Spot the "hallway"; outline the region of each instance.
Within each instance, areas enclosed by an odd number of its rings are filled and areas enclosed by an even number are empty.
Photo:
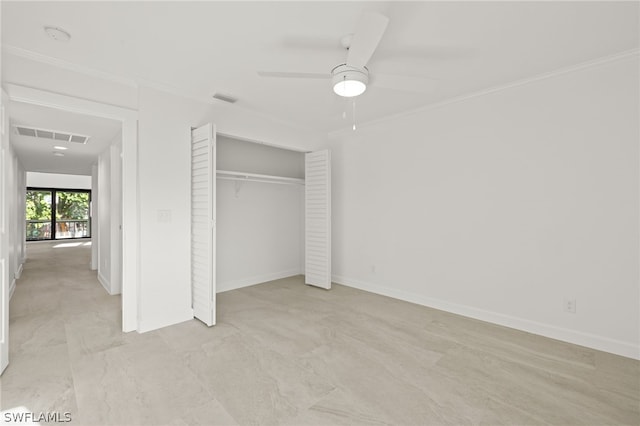
[[[52,411],[77,413],[78,409],[75,394],[71,360],[86,351],[95,350],[95,337],[108,335],[115,340],[121,335],[121,309],[119,296],[109,296],[98,282],[95,271],[90,270],[91,246],[87,240],[63,241],[27,243],[27,260],[10,303],[10,364],[2,379],[2,409],[25,405],[33,412]]]

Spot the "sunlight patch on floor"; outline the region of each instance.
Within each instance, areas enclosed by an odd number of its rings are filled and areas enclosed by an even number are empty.
[[[22,425],[20,426],[32,425],[36,425],[41,424],[35,421],[34,422],[36,415],[30,411],[26,406],[19,406],[4,410],[0,411],[1,416],[3,424],[14,423]]]
[[[76,243],[64,243],[58,244],[53,246],[53,248],[62,248],[77,247],[83,244],[83,243],[78,242]]]

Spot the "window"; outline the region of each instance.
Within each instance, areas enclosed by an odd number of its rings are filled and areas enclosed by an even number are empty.
[[[40,188],[27,188],[26,197],[26,233],[28,241],[65,239],[78,238],[87,238],[91,236],[90,206],[91,198],[91,190],[79,190]]]

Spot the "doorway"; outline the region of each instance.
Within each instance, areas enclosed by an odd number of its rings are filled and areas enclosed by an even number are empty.
[[[137,159],[137,112],[129,109],[59,94],[12,84],[7,84],[5,88],[9,96],[9,100],[29,104],[91,116],[105,118],[119,121],[122,126],[122,233],[123,237],[122,246],[122,328],[124,332],[138,330],[137,294],[138,272],[138,240],[139,232],[138,228]]]

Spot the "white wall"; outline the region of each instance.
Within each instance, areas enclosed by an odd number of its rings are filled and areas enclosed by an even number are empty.
[[[110,244],[110,280],[111,294],[120,294],[122,291],[122,253],[123,249],[122,244],[122,137],[118,136],[113,142],[109,148],[110,154],[110,216],[109,232]]]
[[[217,135],[217,166],[218,170],[236,171],[295,178],[305,178],[305,172],[304,153],[297,151],[289,150],[231,138],[221,135]]]
[[[9,265],[9,249],[11,234],[8,224],[9,223],[10,211],[8,207],[9,203],[6,202],[11,176],[9,172],[9,164],[10,162],[8,152],[10,146],[9,135],[9,99],[4,89],[1,91],[0,138],[0,328],[0,335],[9,336],[9,307],[11,276]],[[9,361],[9,347],[8,340],[4,340],[0,342],[0,373],[2,373],[7,366]]]
[[[27,186],[32,187],[54,188],[69,189],[84,189],[91,190],[92,186],[91,176],[63,174],[50,173],[32,172],[26,172],[26,178]]]
[[[639,357],[640,316],[638,227],[639,175],[639,113],[638,60],[636,56],[563,74],[433,108],[336,136],[333,146],[333,262],[335,281],[477,318],[632,357]],[[577,313],[563,313],[563,298],[577,299]]]
[[[98,158],[97,171],[97,178],[98,184],[97,199],[98,219],[94,225],[94,230],[98,235],[98,279],[105,289],[110,294],[114,294],[111,285],[111,232],[110,228],[111,220],[111,151],[108,147]]]
[[[91,199],[91,207],[90,211],[91,215],[91,270],[98,270],[99,260],[99,236],[98,232],[99,216],[99,206],[100,194],[98,182],[98,163],[92,165],[91,186],[92,190]]]
[[[113,295],[122,293],[122,239],[121,235],[122,213],[122,160],[121,156],[122,136],[118,134],[110,143],[108,148],[99,155],[97,166],[97,190],[95,194],[97,217],[95,229],[96,233],[98,279],[109,294]]]
[[[304,196],[304,187],[299,185],[287,185],[268,183],[217,180],[217,238],[216,242],[217,264],[217,292],[229,290],[302,273],[302,252],[303,216],[302,203]],[[304,154],[221,137],[217,137],[217,168],[223,170],[238,171],[288,177],[304,178]]]
[[[23,263],[25,259],[26,229],[26,219],[25,204],[26,200],[25,183],[25,171],[17,156],[11,142],[5,152],[8,162],[7,174],[6,200],[8,211],[8,236],[9,240],[8,249],[8,266],[11,287],[10,292],[11,296],[15,289],[16,281],[20,276],[22,272]]]
[[[13,196],[13,204],[14,214],[12,227],[14,231],[11,243],[13,247],[13,271],[15,279],[20,278],[22,272],[23,264],[26,259],[26,174],[25,170],[16,154],[12,149],[14,175]]]
[[[5,263],[4,279],[10,288],[9,292],[11,296],[15,289],[16,281],[21,275],[26,255],[25,249],[26,231],[25,219],[26,175],[24,168],[20,162],[10,140],[9,123],[9,111],[5,110],[3,117],[4,121],[3,126],[4,131],[2,135],[2,149],[3,163],[0,169],[4,185],[0,190],[5,193],[0,195],[2,200],[0,220],[4,220],[4,225],[0,225],[3,230],[2,238],[3,242],[0,249],[0,257]],[[9,104],[7,94],[2,90],[3,107],[8,108]]]

